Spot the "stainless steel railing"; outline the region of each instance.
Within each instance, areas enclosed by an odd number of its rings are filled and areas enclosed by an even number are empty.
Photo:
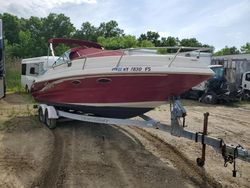
[[[168,66],[169,68],[173,64],[177,56],[180,54],[181,50],[187,49],[185,50],[190,50],[190,52],[199,52],[198,56],[200,56],[200,52],[203,51],[211,51],[211,48],[197,47],[186,47],[178,46],[176,47],[154,47],[136,48],[132,48],[113,50],[107,50],[99,52],[97,52],[82,56],[80,56],[77,58],[75,59],[84,59],[82,70],[84,70],[88,58],[90,58],[94,55],[98,55],[113,52],[121,52],[120,58],[119,59],[116,65],[116,67],[119,67],[122,59],[125,55],[132,55],[129,53],[134,52],[147,54],[150,50],[157,54],[157,50],[160,49],[177,49],[177,52],[174,54],[172,59]],[[171,52],[170,54],[172,54]],[[152,55],[152,52],[151,53]]]

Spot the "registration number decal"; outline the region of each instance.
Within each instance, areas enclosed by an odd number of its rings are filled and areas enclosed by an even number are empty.
[[[137,67],[116,67],[112,68],[112,71],[115,72],[149,72],[151,71],[151,67],[141,67],[137,66],[139,67],[135,66]]]

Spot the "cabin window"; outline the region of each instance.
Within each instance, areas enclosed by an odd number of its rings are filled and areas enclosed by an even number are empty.
[[[30,74],[35,74],[35,69],[36,68],[32,67],[30,69]]]
[[[26,75],[26,64],[22,64],[22,75]]]
[[[246,81],[250,81],[250,73],[247,73],[246,76],[245,80],[246,78]]]

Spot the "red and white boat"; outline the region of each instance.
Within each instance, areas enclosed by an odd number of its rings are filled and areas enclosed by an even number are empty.
[[[128,118],[140,115],[156,107],[165,103],[172,96],[178,96],[185,91],[207,79],[214,73],[196,57],[187,57],[178,55],[179,51],[173,55],[163,55],[148,53],[138,53],[134,53],[135,49],[123,50],[104,50],[99,44],[91,42],[72,39],[53,38],[49,40],[50,47],[53,55],[53,44],[61,43],[75,45],[79,46],[66,51],[53,65],[52,68],[47,70],[44,74],[38,77],[36,81],[32,86],[32,94],[35,100],[39,102],[54,106],[57,108],[67,110],[77,110],[83,113],[91,114],[104,117]]]

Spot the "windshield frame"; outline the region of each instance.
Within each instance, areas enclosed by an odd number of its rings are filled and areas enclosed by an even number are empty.
[[[71,51],[69,50],[62,54],[53,64],[52,67],[53,68],[60,66],[64,64],[68,64],[71,63],[69,56],[69,55]]]

